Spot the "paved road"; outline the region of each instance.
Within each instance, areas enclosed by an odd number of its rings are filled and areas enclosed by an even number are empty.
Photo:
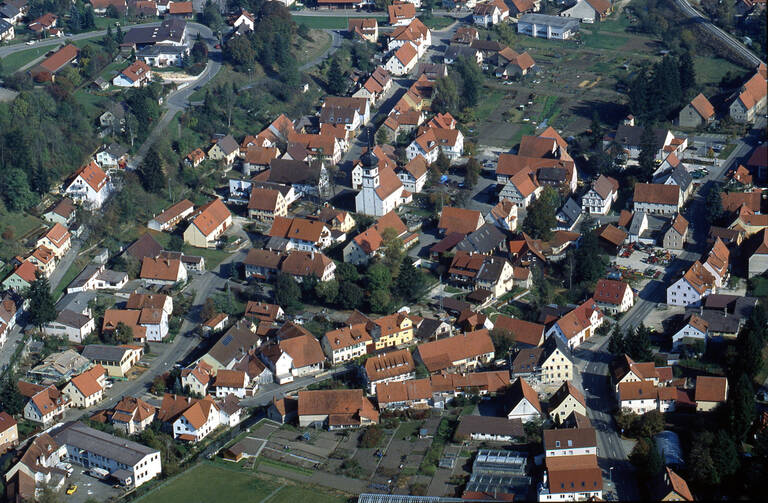
[[[726,44],[730,50],[751,63],[755,66],[759,65],[763,61],[753,53],[734,37],[712,23],[708,18],[693,7],[688,0],[674,0],[675,2],[685,15],[701,25],[706,30]]]

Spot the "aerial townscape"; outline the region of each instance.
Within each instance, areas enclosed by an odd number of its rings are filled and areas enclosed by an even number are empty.
[[[766,0],[172,0],[0,0],[0,502],[283,503],[403,503],[758,500],[768,472],[768,84]]]

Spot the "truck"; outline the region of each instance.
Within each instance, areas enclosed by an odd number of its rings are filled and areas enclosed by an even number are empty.
[[[101,480],[103,480],[109,477],[110,473],[106,470],[98,467],[91,467],[89,470],[89,474]]]

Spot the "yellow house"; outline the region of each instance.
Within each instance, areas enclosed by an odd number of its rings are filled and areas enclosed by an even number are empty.
[[[543,360],[541,363],[541,382],[544,384],[554,384],[573,379],[573,364],[569,357],[564,345],[559,338],[553,337],[549,337],[544,346],[544,351]]]
[[[230,134],[217,140],[207,153],[208,157],[213,160],[224,160],[229,165],[233,163],[239,152],[239,145]]]
[[[583,394],[569,381],[565,381],[550,399],[549,404],[549,414],[551,418],[556,424],[560,424],[574,411],[586,416],[587,415],[586,404]]]
[[[374,340],[375,351],[377,350],[400,345],[409,344],[413,341],[414,337],[413,321],[404,313],[394,313],[394,314],[373,320],[369,329]]]
[[[217,240],[219,239],[226,229],[230,227],[232,223],[232,217],[230,212],[220,199],[215,199],[199,208],[198,212],[184,233],[184,242],[193,246],[203,248],[216,247]]]

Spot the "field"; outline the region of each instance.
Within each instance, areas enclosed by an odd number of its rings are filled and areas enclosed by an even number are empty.
[[[698,56],[694,58],[694,66],[696,74],[697,82],[703,85],[717,85],[726,73],[730,72],[735,75],[746,74],[747,70],[724,59],[715,57],[708,57]]]
[[[346,499],[321,493],[316,489],[307,489],[260,479],[254,472],[246,471],[233,464],[231,468],[209,463],[200,463],[138,500],[145,503],[159,502],[164,503],[204,503],[223,500],[230,501],[277,503],[281,502],[310,501],[320,503],[341,503]]]
[[[10,75],[17,71],[24,66],[30,63],[36,59],[46,54],[48,51],[54,48],[50,46],[45,47],[37,47],[11,54],[2,59],[2,75]]]
[[[425,19],[421,19],[426,26],[431,30],[441,30],[452,24],[455,20],[453,18],[440,16],[436,16]]]
[[[319,29],[341,29],[346,30],[348,27],[348,23],[349,17],[345,16],[334,17],[326,16],[292,16],[292,18],[296,23],[303,24],[310,28]],[[371,16],[377,19],[381,23],[388,18],[381,16]]]

